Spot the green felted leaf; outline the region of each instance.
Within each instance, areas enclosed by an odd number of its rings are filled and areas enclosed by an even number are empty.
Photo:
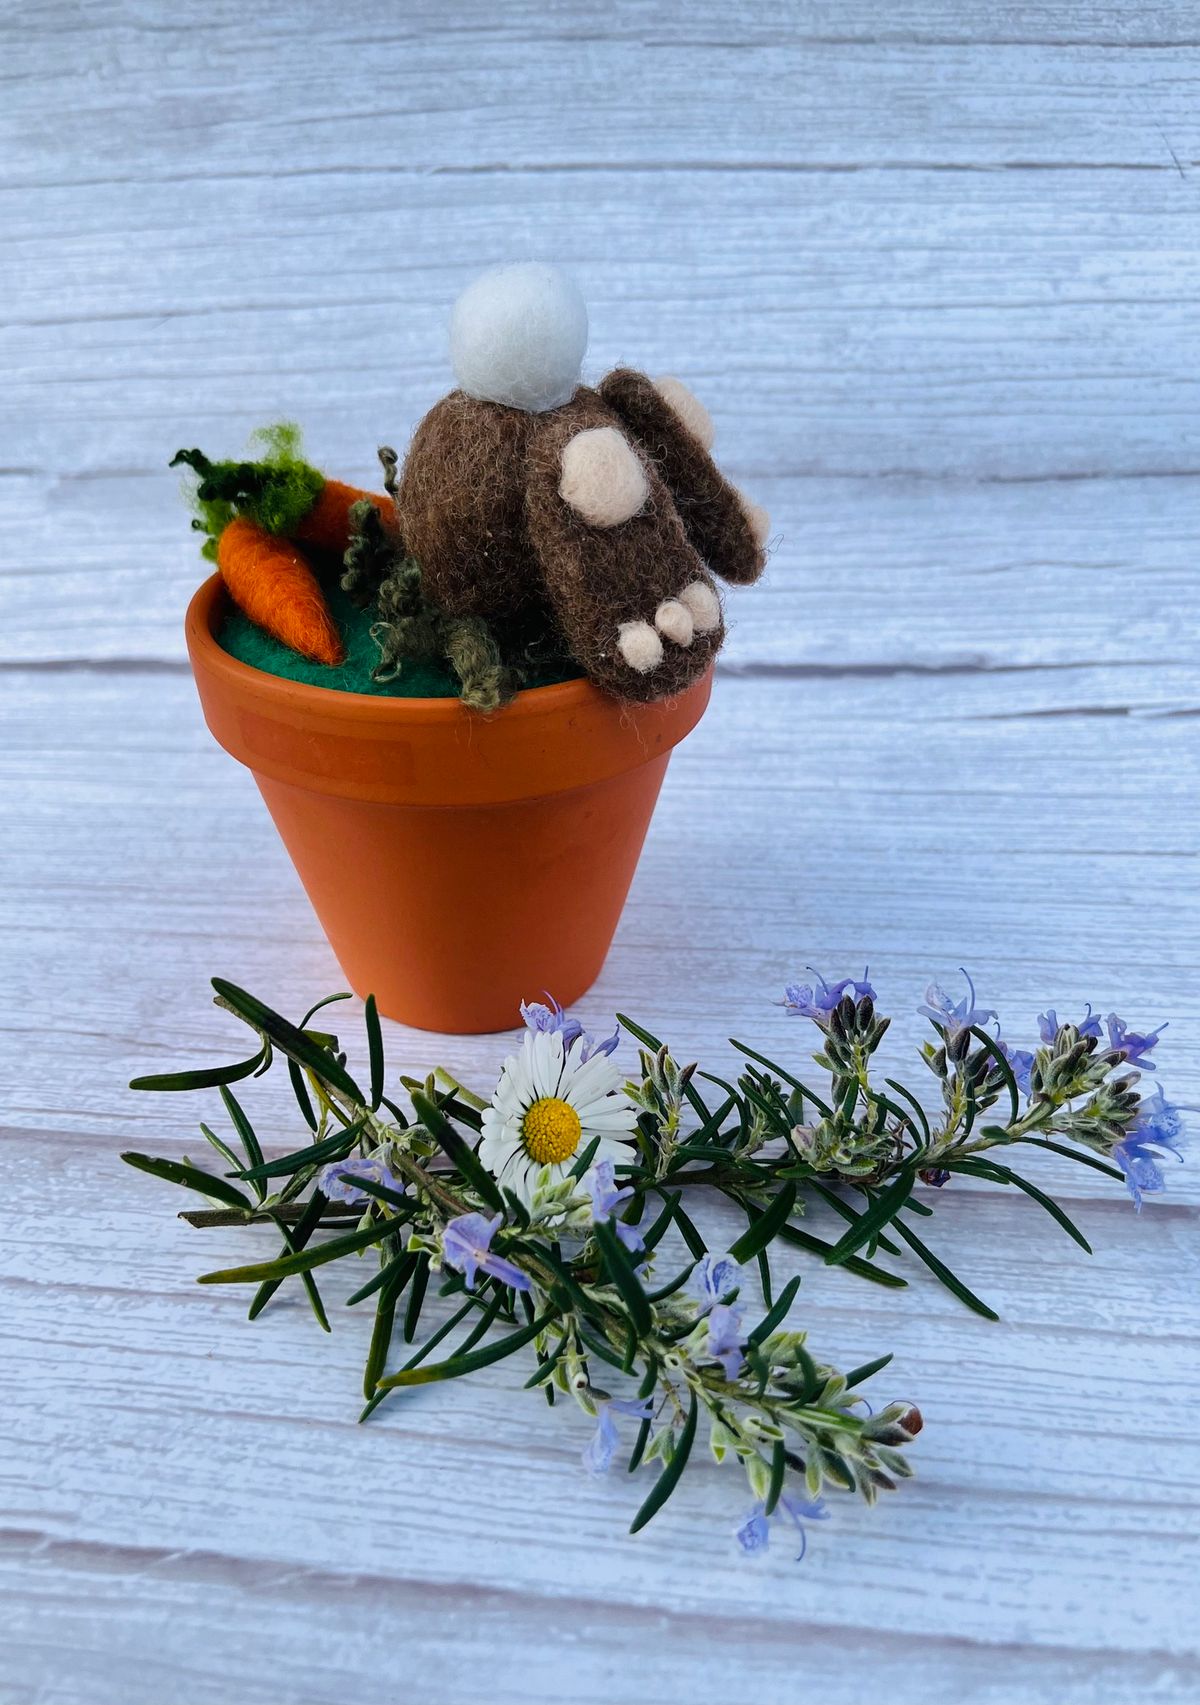
[[[214,540],[236,516],[246,517],[273,535],[291,536],[297,529],[326,483],[323,475],[300,456],[301,436],[298,426],[283,422],[257,430],[252,437],[263,452],[259,459],[211,461],[200,449],[180,449],[169,465],[189,467],[197,478],[193,498],[200,529]]]

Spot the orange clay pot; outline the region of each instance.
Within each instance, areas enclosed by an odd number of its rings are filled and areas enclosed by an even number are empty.
[[[205,717],[218,743],[251,770],[342,969],[359,996],[373,992],[384,1015],[426,1030],[481,1033],[514,1027],[521,999],[578,1000],[598,976],[618,922],[672,749],[695,726],[709,701],[711,674],[671,701],[638,706],[619,702],[583,679],[525,691],[509,706],[486,718],[453,699],[401,699],[354,694],[290,682],[247,666],[221,650],[215,637],[227,605],[217,575],[199,588],[187,612],[187,643]]]

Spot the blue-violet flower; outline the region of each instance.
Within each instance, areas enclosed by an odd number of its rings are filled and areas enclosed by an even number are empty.
[[[589,1173],[586,1186],[591,1197],[593,1221],[612,1219],[616,1235],[626,1249],[636,1253],[644,1249],[644,1241],[636,1226],[625,1223],[619,1216],[620,1207],[634,1196],[632,1188],[618,1188],[615,1179],[614,1163],[610,1158],[596,1164]]]
[[[458,1217],[447,1224],[443,1236],[443,1252],[446,1263],[462,1272],[469,1288],[474,1288],[477,1271],[482,1271],[518,1291],[528,1292],[532,1289],[531,1279],[520,1269],[497,1254],[490,1253],[490,1244],[504,1217],[499,1212],[490,1221],[477,1211]]]
[[[1049,1045],[1053,1043],[1061,1026],[1055,1009],[1050,1009],[1046,1012],[1038,1015],[1039,1032],[1042,1042]],[[1077,1028],[1081,1037],[1100,1037],[1102,1033],[1100,1019],[1093,1011],[1089,1002],[1085,1018],[1078,1024]]]
[[[807,1548],[807,1534],[803,1524],[806,1520],[828,1520],[828,1512],[821,1498],[811,1501],[785,1496],[780,1498],[776,1513],[782,1512],[788,1516],[800,1535],[800,1550],[795,1561],[802,1561]],[[749,1554],[768,1548],[770,1528],[764,1505],[760,1503],[753,1508],[736,1535],[743,1552]]]
[[[1028,1050],[1014,1049],[998,1035],[994,1040],[998,1049],[1008,1064],[1018,1088],[1022,1094],[1028,1095],[1031,1089],[1031,1074],[1035,1059],[1034,1054]]]
[[[321,1168],[316,1177],[316,1186],[327,1198],[348,1203],[366,1202],[372,1199],[368,1193],[348,1181],[348,1177],[361,1178],[380,1185],[402,1195],[406,1188],[404,1181],[396,1177],[384,1161],[377,1157],[352,1157],[344,1160],[330,1163]]]
[[[993,1009],[981,1009],[976,1007],[976,994],[972,979],[964,968],[959,967],[968,985],[968,993],[956,1004],[939,984],[931,983],[926,990],[926,1004],[917,1008],[918,1012],[943,1028],[949,1036],[953,1036],[963,1029],[980,1026],[998,1016]]]
[[[1114,1013],[1110,1013],[1106,1018],[1110,1047],[1115,1050],[1123,1050],[1126,1056],[1126,1063],[1145,1072],[1153,1072],[1157,1067],[1146,1057],[1157,1044],[1165,1023],[1149,1034],[1141,1034],[1131,1031],[1126,1023]]]
[[[619,1441],[618,1429],[612,1417],[614,1412],[636,1418],[639,1422],[650,1419],[653,1408],[653,1398],[641,1400],[613,1399],[601,1400],[597,1407],[597,1424],[595,1433],[582,1453],[583,1465],[594,1475],[599,1476],[608,1472]]]
[[[618,1046],[620,1037],[619,1026],[611,1036],[598,1043],[577,1020],[568,1016],[553,996],[547,995],[548,1005],[538,1002],[520,1004],[521,1015],[530,1032],[552,1032],[561,1034],[565,1053],[579,1043],[579,1057],[582,1064],[596,1054],[611,1056]]]
[[[698,1313],[703,1316],[716,1304],[740,1286],[742,1274],[739,1265],[730,1255],[715,1257],[707,1252],[696,1265],[688,1281],[688,1291],[698,1302]]]
[[[1127,1188],[1137,1211],[1141,1211],[1143,1194],[1160,1193],[1166,1185],[1158,1162],[1164,1150],[1182,1161],[1181,1145],[1184,1138],[1184,1125],[1180,1108],[1167,1101],[1160,1085],[1156,1085],[1154,1096],[1143,1097],[1138,1118],[1127,1134],[1113,1149],[1112,1156],[1125,1174]]]
[[[727,1379],[735,1380],[742,1369],[746,1336],[742,1329],[742,1311],[740,1307],[717,1303],[708,1311],[708,1354],[721,1363]]]
[[[864,968],[863,979],[845,978],[831,985],[812,966],[808,968],[816,979],[815,985],[787,985],[783,1003],[789,1015],[806,1017],[819,1021],[827,1017],[848,990],[852,990],[856,1001],[864,997],[875,999],[875,991],[868,981],[869,967]]]

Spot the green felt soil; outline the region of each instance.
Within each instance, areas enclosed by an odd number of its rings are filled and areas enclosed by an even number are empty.
[[[271,637],[233,607],[217,635],[221,647],[239,661],[270,674],[311,685],[378,696],[421,698],[457,697],[460,683],[448,665],[434,658],[406,660],[399,678],[380,683],[371,678],[381,653],[369,630],[378,618],[374,609],[358,610],[337,586],[325,588],[328,603],[343,640],[347,656],[341,666],[331,667],[309,661]],[[547,685],[579,676],[578,666],[550,661],[525,683],[529,687]]]

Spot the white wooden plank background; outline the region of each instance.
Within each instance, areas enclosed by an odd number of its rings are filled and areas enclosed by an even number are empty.
[[[196,1151],[194,1101],[128,1097],[133,1072],[228,1056],[230,1026],[204,996],[219,971],[293,1010],[340,979],[250,782],[206,736],[182,655],[181,610],[199,570],[165,460],[183,442],[233,452],[263,420],[292,415],[329,471],[369,479],[376,442],[401,441],[445,385],[444,314],[479,264],[536,253],[570,265],[592,305],[594,372],[620,359],[686,376],[713,406],[725,465],[772,509],[779,537],[767,583],[733,601],[736,624],[709,716],[676,757],[613,954],[585,1014],[628,1006],[690,1053],[721,1061],[731,1032],[798,1049],[800,1029],[769,1002],[806,962],[837,973],[865,963],[896,1016],[894,1058],[915,1042],[922,985],[966,962],[1016,1035],[1049,1003],[1172,1021],[1161,1051],[1169,1092],[1200,1103],[1196,863],[1200,753],[1197,305],[1200,38],[1194,6],[899,4],[376,5],[27,4],[0,17],[0,776],[4,974],[0,1272],[0,1700],[59,1705],[420,1701],[1053,1701],[1197,1700],[1196,1172],[1144,1212],[1064,1162],[1040,1166],[1097,1246],[1089,1261],[1029,1204],[958,1186],[939,1201],[939,1246],[1003,1312],[998,1327],[973,1319],[917,1271],[901,1295],[805,1265],[802,1315],[820,1352],[847,1363],[893,1347],[889,1389],[922,1404],[917,1483],[871,1513],[840,1504],[798,1570],[783,1547],[743,1563],[729,1534],[745,1503],[729,1471],[706,1470],[643,1536],[625,1538],[635,1488],[581,1474],[582,1424],[519,1395],[511,1364],[454,1394],[434,1390],[354,1426],[366,1321],[339,1316],[330,1341],[286,1298],[250,1328],[238,1296],[197,1290],[191,1275],[266,1241],[180,1227],[170,1191],[119,1166],[117,1147]],[[485,1085],[509,1042],[434,1038],[389,1027],[397,1067],[451,1060]],[[293,1134],[279,1102],[265,1126],[282,1144]]]

